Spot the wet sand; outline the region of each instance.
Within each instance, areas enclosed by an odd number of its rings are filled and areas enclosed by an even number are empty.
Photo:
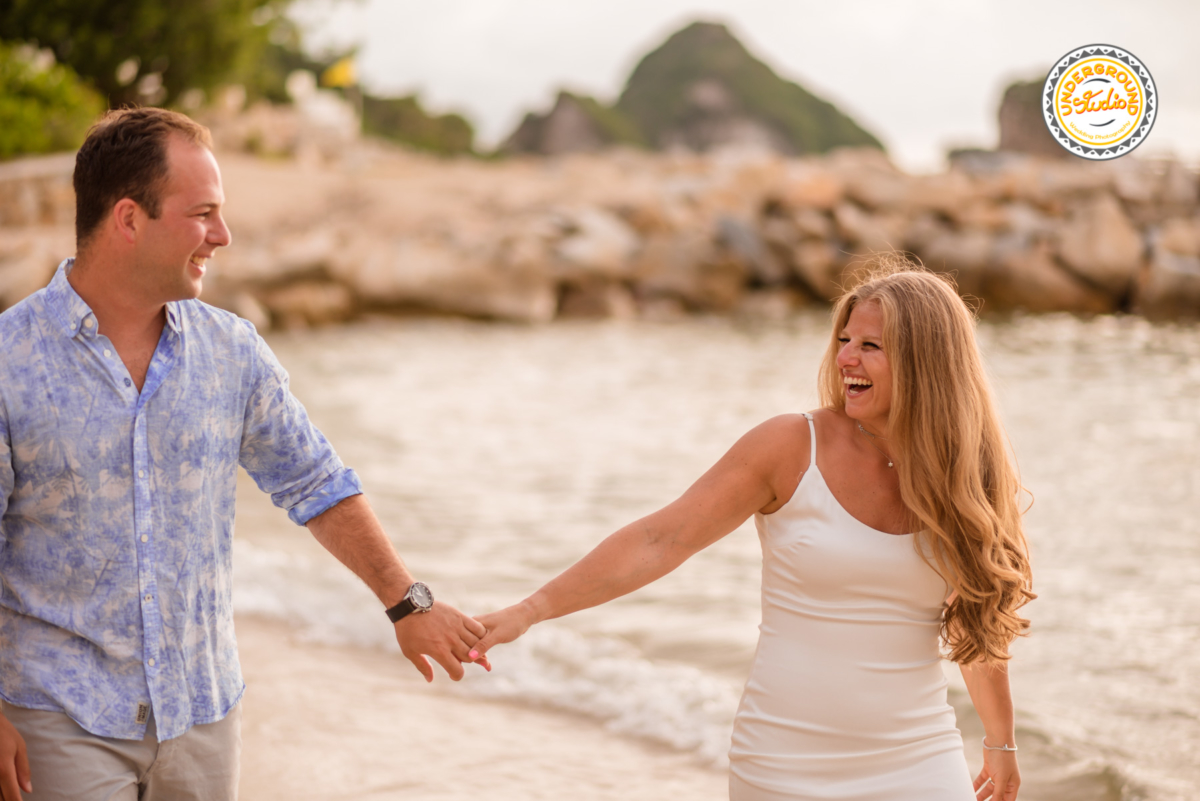
[[[394,654],[305,643],[281,623],[244,615],[237,618],[237,632],[245,680],[241,798],[245,801],[316,799],[418,799],[422,801],[565,799],[576,801],[658,801],[669,798],[709,801],[727,798],[726,774],[700,766],[693,756],[671,752],[653,744],[611,734],[592,721],[570,715],[472,699],[459,695],[439,667],[434,684],[429,686],[398,652]]]

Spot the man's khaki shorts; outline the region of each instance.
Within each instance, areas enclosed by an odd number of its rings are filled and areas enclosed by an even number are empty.
[[[241,749],[241,708],[239,703],[222,721],[195,726],[178,738],[158,743],[152,714],[142,741],[104,738],[88,733],[64,713],[27,709],[4,703],[1,709],[26,742],[34,792],[23,797],[30,801],[236,801]]]

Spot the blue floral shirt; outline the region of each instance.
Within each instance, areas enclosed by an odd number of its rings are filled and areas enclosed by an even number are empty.
[[[64,712],[96,736],[142,739],[152,709],[161,741],[177,737],[194,725],[221,720],[238,702],[244,689],[234,637],[231,584],[236,472],[239,463],[298,525],[362,490],[357,476],[343,464],[288,389],[288,376],[251,324],[196,300],[168,303],[167,320],[140,394],[108,338],[97,333],[96,317],[67,281],[70,259],[62,263],[49,285],[0,315],[0,696],[16,706]]]

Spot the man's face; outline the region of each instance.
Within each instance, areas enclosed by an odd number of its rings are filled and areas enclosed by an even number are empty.
[[[192,143],[180,136],[170,135],[167,144],[168,177],[161,199],[160,215],[157,220],[142,216],[143,234],[139,239],[137,250],[139,286],[153,302],[166,302],[199,297],[207,260],[218,247],[230,245],[231,235],[221,215],[224,197],[219,168],[213,155],[207,148]]]

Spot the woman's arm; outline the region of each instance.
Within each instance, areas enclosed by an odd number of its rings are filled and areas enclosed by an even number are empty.
[[[777,498],[776,487],[792,488],[808,457],[808,428],[802,417],[798,426],[794,415],[771,419],[744,435],[723,457],[675,502],[611,534],[586,556],[519,604],[477,618],[489,631],[470,653],[472,659],[481,658],[492,646],[514,640],[536,623],[592,607],[629,593],[669,573],[694,554],[733,531],[755,511],[771,509]],[[796,453],[803,454],[803,462],[796,460]]]
[[[983,663],[959,665],[975,709],[983,723],[985,732],[983,756],[985,765],[973,783],[977,792],[991,781],[990,792],[985,791],[979,797],[985,800],[990,798],[994,801],[1015,801],[1021,781],[1016,755],[1014,711],[1006,665],[987,665]],[[1004,747],[1014,751],[996,750]]]

